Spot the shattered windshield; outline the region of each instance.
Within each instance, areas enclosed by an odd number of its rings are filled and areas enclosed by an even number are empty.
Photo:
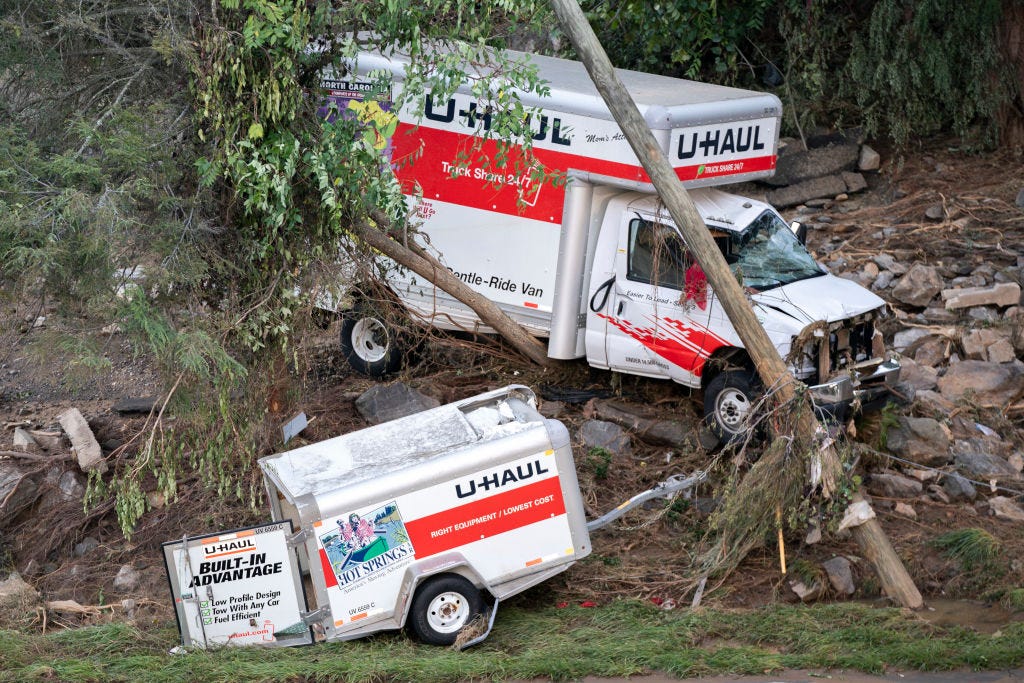
[[[823,271],[781,218],[771,211],[765,211],[741,232],[730,236],[727,257],[732,269],[741,274],[744,285],[759,290],[766,290],[801,280],[824,275]]]

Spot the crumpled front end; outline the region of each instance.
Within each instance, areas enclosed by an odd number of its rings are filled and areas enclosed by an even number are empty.
[[[825,410],[863,405],[886,395],[899,378],[901,368],[898,356],[885,350],[882,334],[875,326],[885,308],[880,308],[860,315],[831,323],[819,322],[812,323],[794,337],[788,362],[808,385],[810,394],[816,406]]]

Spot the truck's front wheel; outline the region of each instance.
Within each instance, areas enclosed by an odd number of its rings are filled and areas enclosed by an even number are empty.
[[[361,373],[378,379],[396,371],[402,366],[402,352],[395,332],[388,328],[383,318],[371,311],[365,305],[359,305],[344,314],[340,334],[340,349],[352,368]]]
[[[728,445],[741,440],[750,428],[750,421],[754,406],[760,393],[759,386],[753,373],[743,370],[732,370],[719,373],[710,381],[704,392],[704,414],[706,423],[721,445]]]
[[[453,574],[445,574],[427,580],[417,591],[411,607],[410,626],[418,638],[426,643],[436,645],[450,645],[454,643],[460,630],[482,613],[483,601],[479,590],[468,580],[461,576]]]

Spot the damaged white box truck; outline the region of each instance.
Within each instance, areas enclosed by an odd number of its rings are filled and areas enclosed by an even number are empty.
[[[546,338],[552,359],[585,358],[592,367],[669,380],[703,391],[705,416],[714,434],[726,443],[742,435],[758,389],[753,365],[738,335],[581,63],[529,55],[551,91],[544,97],[523,94],[523,105],[531,107],[532,149],[539,169],[563,177],[564,183],[537,182],[535,173],[499,168],[497,142],[479,140],[479,133],[491,126],[491,114],[466,85],[442,101],[427,96],[420,106],[389,112],[391,99],[402,87],[408,60],[401,55],[361,54],[346,79],[325,78],[327,97],[341,110],[360,110],[374,100],[392,165],[418,225],[419,238],[459,278],[537,336]],[[797,378],[809,384],[817,407],[841,408],[858,399],[880,395],[899,375],[899,362],[886,354],[875,322],[885,311],[885,301],[857,284],[831,275],[806,250],[802,232],[767,204],[711,187],[770,176],[775,170],[782,107],[779,99],[768,94],[628,71],[618,73],[685,186],[726,259],[748,292],[758,318]],[[341,347],[353,368],[378,377],[398,369],[403,350],[383,317],[359,302],[344,316]],[[423,279],[396,269],[387,283],[414,319],[442,329],[490,332],[471,309]],[[390,89],[380,90],[371,77],[390,73]]]

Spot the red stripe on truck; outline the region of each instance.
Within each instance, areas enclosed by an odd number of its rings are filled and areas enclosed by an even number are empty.
[[[401,123],[392,139],[394,150],[392,158],[396,174],[406,194],[414,194],[418,184],[425,201],[437,200],[463,206],[561,224],[565,185],[557,187],[531,179],[529,171],[515,166],[519,153],[514,149],[508,153],[509,162],[499,169],[493,160],[499,158],[497,144],[494,140],[481,141],[472,135]],[[649,182],[648,176],[638,164],[623,163],[536,147],[533,151],[539,166],[551,173],[562,173],[570,169],[634,181]],[[714,177],[725,177],[774,169],[777,157],[771,154],[744,159],[676,167],[677,176],[684,181]]]
[[[565,506],[558,477],[551,477],[535,483],[494,495],[417,519],[406,521],[406,529],[418,560],[445,551],[485,538],[488,538],[547,519],[565,514]]]

